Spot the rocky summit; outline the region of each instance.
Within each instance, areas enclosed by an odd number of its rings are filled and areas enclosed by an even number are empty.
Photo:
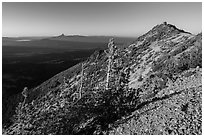
[[[202,33],[195,35],[180,29],[173,25],[165,22],[156,26],[124,48],[114,44],[114,39],[110,40],[106,50],[97,51],[86,60],[60,73],[33,89],[24,90],[23,94],[24,100],[20,103],[16,109],[16,113],[12,118],[13,123],[8,127],[3,129],[3,134],[25,134],[23,135],[64,134],[95,134],[118,135],[122,134],[131,135],[189,135],[202,134],[202,39]]]

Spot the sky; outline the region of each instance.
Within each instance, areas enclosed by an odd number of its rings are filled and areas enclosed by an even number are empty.
[[[179,28],[190,32],[194,34],[200,33],[202,30],[202,3],[200,2],[195,3],[189,2],[183,3],[185,2],[177,3],[178,2],[170,3],[166,3],[156,2],[152,3],[148,2],[143,3],[139,2],[127,3],[97,3],[80,3],[73,3],[67,2],[63,3],[61,2],[57,3],[45,2],[46,3],[38,2],[27,2],[29,3],[21,2],[2,2],[2,35],[7,37],[28,36],[55,36],[59,35],[63,33],[66,35],[77,35],[100,36],[115,36],[132,37],[136,37],[145,33],[154,27],[155,25],[163,23],[165,21],[168,23],[175,25]]]

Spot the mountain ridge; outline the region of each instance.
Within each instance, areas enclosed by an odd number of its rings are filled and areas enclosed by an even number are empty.
[[[118,49],[119,59],[123,59],[122,71],[126,70],[130,67],[130,75],[127,82],[128,86],[131,90],[125,91],[123,93],[128,95],[126,100],[131,108],[119,108],[124,104],[105,106],[112,111],[103,108],[103,103],[96,104],[101,100],[98,98],[102,97],[102,100],[113,96],[110,101],[115,101],[115,97],[109,92],[103,91],[103,85],[105,85],[107,60],[108,58],[103,50],[97,51],[86,60],[46,81],[34,89],[30,90],[25,108],[26,114],[17,113],[17,116],[26,119],[22,121],[16,120],[12,126],[5,131],[5,134],[172,134],[202,134],[202,129],[199,125],[201,103],[193,103],[193,100],[200,102],[201,97],[200,91],[201,80],[202,56],[202,33],[195,35],[176,28],[174,25],[164,23],[154,27],[150,31],[139,37],[127,47],[123,49]],[[180,121],[180,123],[186,125],[180,132],[179,126],[171,129],[167,129],[168,125],[164,124],[169,122],[166,118],[160,116],[160,119],[164,120],[163,126],[145,128],[144,126],[149,126],[148,120],[139,119],[142,125],[138,125],[137,117],[143,117],[142,113],[143,109],[152,109],[151,114],[146,113],[146,117],[150,116],[152,122],[154,111],[159,111],[153,107],[162,107],[162,103],[158,106],[158,103],[162,101],[171,111],[175,111],[173,118]],[[192,119],[192,117],[185,121],[188,123],[182,123],[182,116],[185,114],[180,110],[189,100],[192,100],[191,105],[196,105],[195,110],[197,111],[195,119],[199,120],[194,123],[195,128],[190,126],[188,122]],[[172,100],[177,93],[183,94],[188,100],[178,102],[177,110],[172,110],[173,102],[169,106],[165,101]],[[82,63],[84,71],[83,88],[83,95],[81,99],[73,101],[79,97],[75,97],[78,93],[78,87],[81,80],[81,71]],[[120,122],[130,116],[132,121],[121,124],[117,124],[118,120]],[[118,96],[122,96],[122,101],[127,96],[120,92],[112,92]],[[193,107],[189,107],[188,114],[186,111],[186,116],[194,114]],[[18,123],[23,124],[23,130],[18,130]],[[128,130],[126,125],[127,123],[132,130]],[[196,99],[194,96],[196,90],[198,94]],[[173,86],[179,81],[180,86]],[[192,77],[196,83],[190,82]],[[178,96],[177,98],[183,100],[183,97]],[[188,87],[182,86],[188,83]],[[155,121],[156,125],[162,125]],[[189,128],[193,131],[187,132]],[[97,109],[101,114],[97,114]],[[137,131],[138,127],[142,131]],[[131,115],[136,113],[140,115]],[[168,119],[171,115],[168,113]],[[171,126],[175,124],[170,122]],[[176,118],[177,114],[179,118]],[[106,116],[110,116],[108,119]],[[102,113],[101,110],[105,111]],[[36,94],[36,96],[31,94]]]

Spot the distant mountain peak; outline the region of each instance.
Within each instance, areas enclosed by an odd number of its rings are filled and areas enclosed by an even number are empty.
[[[65,36],[62,32],[62,34],[57,37],[65,37]]]

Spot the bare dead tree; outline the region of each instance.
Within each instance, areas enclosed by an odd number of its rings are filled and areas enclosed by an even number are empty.
[[[26,101],[28,94],[28,88],[26,87],[25,86],[22,92],[23,97],[24,95],[24,100],[22,104],[21,109],[23,107]]]
[[[21,118],[23,114],[23,111],[24,107],[28,94],[28,89],[29,88],[25,87],[24,88],[21,94],[22,94],[24,98],[23,103],[19,103],[20,107],[20,109],[18,111],[19,115],[18,117],[19,125],[18,123],[18,128],[21,132],[22,134],[22,131],[21,126],[22,128]]]
[[[81,73],[80,85],[79,94],[79,100],[82,96],[82,92],[83,84],[83,80],[84,68],[84,64],[82,62]]]

